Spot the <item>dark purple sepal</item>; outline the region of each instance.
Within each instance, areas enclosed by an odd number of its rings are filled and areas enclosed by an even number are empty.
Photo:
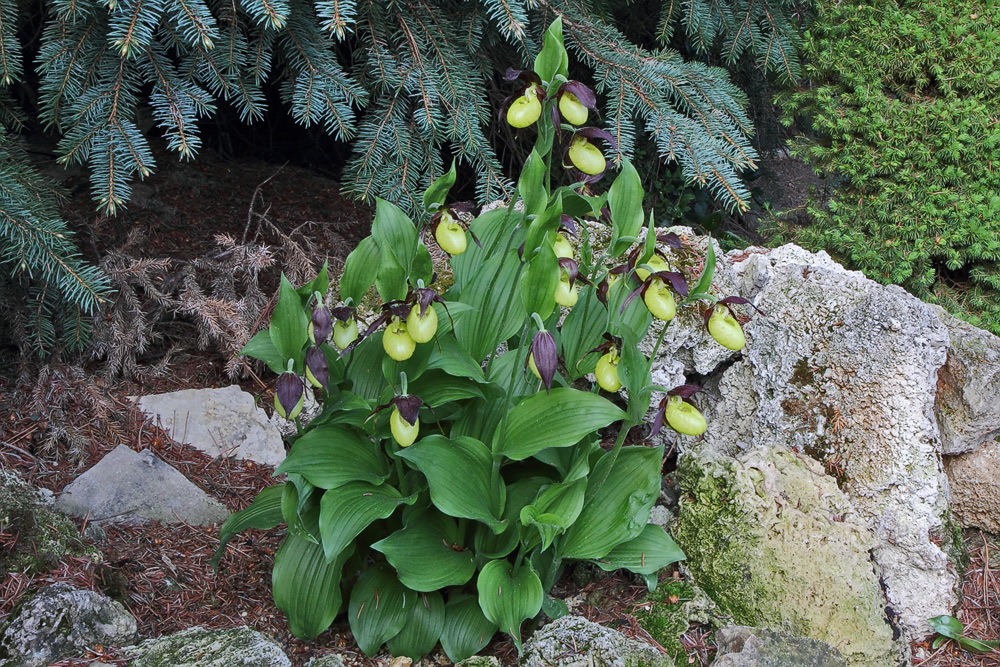
[[[686,281],[684,277],[681,273],[668,271],[660,271],[652,274],[647,278],[647,283],[652,278],[658,278],[669,282],[677,293],[683,297],[687,297],[689,293],[689,289]]]
[[[580,102],[585,107],[592,111],[599,113],[597,106],[596,94],[586,85],[578,81],[568,81],[561,85],[559,90],[559,94],[565,92],[572,93]]]
[[[575,221],[573,217],[563,213],[560,218],[560,228],[564,229],[571,234],[574,238],[578,237],[578,234]]]
[[[667,396],[678,396],[685,400],[691,398],[694,394],[705,391],[704,388],[696,384],[686,384],[675,387],[667,392]]]
[[[333,309],[331,314],[334,320],[341,322],[347,322],[355,316],[355,308],[346,306],[338,306]]]
[[[753,304],[751,301],[745,298],[737,296],[731,296],[720,300],[717,303],[725,305],[732,313],[733,311],[730,305],[749,305],[757,311],[762,316],[766,317],[766,313]]]
[[[424,402],[418,396],[409,395],[397,396],[391,402],[399,411],[402,418],[411,425],[415,424],[419,416],[419,412]]]
[[[592,283],[584,276],[580,274],[578,262],[571,258],[559,258],[558,263],[561,269],[566,273],[569,278],[569,282],[571,287],[577,282],[588,285],[592,285]]]
[[[676,233],[670,232],[671,233],[662,234],[657,236],[657,241],[662,243],[674,249],[681,249],[683,245],[682,241]]]
[[[618,150],[618,145],[614,137],[609,131],[596,127],[591,126],[579,129],[576,133],[589,139],[601,139],[607,142],[616,150]]]
[[[545,330],[536,333],[532,340],[531,352],[536,367],[547,392],[551,389],[552,382],[556,371],[558,360],[556,343],[551,333]]]

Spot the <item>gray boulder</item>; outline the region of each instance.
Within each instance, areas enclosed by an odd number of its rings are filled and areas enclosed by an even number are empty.
[[[957,522],[962,526],[980,528],[995,534],[1000,534],[1000,442],[993,441],[984,445],[972,452],[958,456],[945,457],[944,464],[949,480],[951,496],[951,508]]]
[[[311,659],[307,667],[345,667],[345,663],[341,655],[337,654],[329,654],[318,658]]]
[[[173,523],[184,522],[196,525],[212,525],[223,521],[230,515],[226,507],[200,489],[175,469],[148,450],[138,453],[121,444],[65,488],[57,500],[57,506],[67,513],[76,516],[87,516],[94,521],[137,518]]]
[[[0,631],[0,667],[42,667],[62,658],[80,656],[95,644],[110,645],[126,645],[135,641],[137,629],[136,619],[120,604],[90,590],[75,588],[63,583],[57,583],[43,589],[23,602],[14,610],[6,627]]]
[[[943,455],[952,455],[968,453],[1000,436],[1000,338],[990,333],[952,316],[941,308],[934,306],[934,310],[946,327],[950,341],[945,364],[938,372],[935,412],[940,429]]]
[[[578,616],[564,616],[535,632],[525,643],[520,663],[522,667],[673,667],[673,660],[662,654],[651,645],[627,638],[620,633]]]
[[[929,634],[926,618],[951,613],[957,601],[958,575],[940,543],[947,540],[947,483],[941,467],[941,440],[934,408],[938,369],[946,362],[950,334],[933,309],[897,287],[879,285],[857,272],[846,271],[824,253],[813,254],[791,244],[771,250],[751,249],[727,256],[740,283],[739,295],[752,299],[768,316],[754,316],[745,328],[748,344],[741,357],[725,371],[714,389],[719,399],[704,406],[709,427],[702,442],[684,444],[686,448],[717,457],[784,447],[820,461],[839,484],[876,537],[872,552],[886,587],[886,596],[910,639]]]
[[[280,432],[269,421],[264,411],[257,407],[253,396],[236,385],[222,388],[190,389],[140,397],[138,405],[155,423],[168,432],[175,441],[191,445],[213,457],[234,457],[274,466],[280,465],[286,455]]]
[[[718,648],[717,657],[713,664],[716,667],[845,667],[845,662],[836,649],[822,642],[812,639],[798,637],[765,629],[742,626],[728,626],[718,630],[714,636]]]
[[[731,457],[702,457],[692,452],[685,453],[674,476],[683,492],[674,537],[686,555],[691,578],[736,622],[784,629],[794,634],[817,639],[837,647],[851,666],[893,667],[903,658],[905,647],[895,642],[884,612],[885,600],[868,552],[876,545],[875,537],[831,476],[825,475],[822,466],[808,457],[777,447],[765,451],[753,450]]]
[[[145,641],[126,650],[131,657],[128,667],[291,667],[291,662],[277,643],[268,636],[246,626],[221,630],[211,630],[200,627],[190,628],[174,634]]]
[[[84,544],[74,523],[63,514],[53,508],[51,493],[42,491],[28,483],[13,470],[0,470],[0,523],[8,533],[18,536],[12,547],[0,549],[0,580],[9,571],[42,572],[55,568],[65,555],[86,555],[94,552]]]

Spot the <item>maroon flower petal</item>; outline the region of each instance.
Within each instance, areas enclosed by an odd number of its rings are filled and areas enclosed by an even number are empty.
[[[685,298],[689,293],[688,286],[684,277],[682,274],[676,272],[666,271],[662,271],[651,274],[649,278],[656,277],[670,282],[676,292]]]
[[[578,81],[568,81],[560,87],[560,93],[565,92],[572,93],[580,102],[585,107],[593,111],[598,112],[596,96],[592,90],[584,84]]]
[[[589,139],[602,139],[608,142],[616,150],[618,150],[618,145],[613,135],[606,130],[596,127],[587,127],[577,130],[576,134],[581,135]]]
[[[404,420],[411,425],[415,424],[418,418],[420,409],[424,402],[419,397],[412,395],[404,395],[395,397],[392,402],[399,411]]]

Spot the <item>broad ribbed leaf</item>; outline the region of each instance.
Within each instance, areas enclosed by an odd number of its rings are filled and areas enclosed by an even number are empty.
[[[307,329],[309,319],[303,307],[301,298],[286,277],[282,275],[280,284],[278,302],[273,313],[270,326],[270,337],[275,347],[284,360],[295,359],[297,371],[302,365],[302,348],[307,339]]]
[[[362,481],[377,485],[385,481],[389,474],[388,464],[378,446],[366,437],[351,429],[334,425],[324,425],[311,430],[295,441],[290,453],[275,471],[275,475],[286,473],[296,473],[301,475],[313,485],[325,489],[331,489],[353,481]]]
[[[409,608],[409,612],[404,627],[397,635],[386,642],[387,647],[393,656],[406,656],[415,662],[433,650],[444,630],[446,614],[444,602],[440,592],[420,593],[415,596],[415,601]]]
[[[351,482],[325,492],[321,501],[320,530],[324,549],[328,558],[332,559],[372,522],[390,516],[400,504],[412,504],[416,499],[416,495],[403,497],[397,489],[387,485],[377,486],[364,482]]]
[[[492,560],[484,566],[477,580],[477,587],[480,605],[486,618],[498,625],[501,630],[511,636],[519,652],[521,648],[520,633],[520,626],[523,621],[537,615],[541,609],[544,594],[539,578],[527,564],[523,564],[518,571],[514,572],[512,564],[505,560]]]
[[[498,344],[521,330],[525,316],[524,308],[518,293],[518,277],[521,270],[521,263],[514,251],[503,254],[499,254],[489,257],[478,268],[477,272],[462,289],[460,301],[475,308],[456,322],[455,335],[463,347],[470,352],[475,360],[480,361],[495,350]]]
[[[456,166],[456,161],[453,160],[450,170],[434,180],[424,193],[423,198],[423,205],[426,212],[432,212],[445,202],[449,192],[456,180],[457,175]]]
[[[481,383],[486,381],[482,368],[465,349],[461,347],[453,335],[442,336],[440,330],[428,362],[428,369],[439,369],[455,377],[472,379]],[[443,319],[439,317],[439,324]]]
[[[606,468],[611,462],[611,452],[605,454],[587,480],[592,486],[588,488],[584,507],[579,517],[567,531],[560,546],[560,557],[578,559],[603,558],[617,546],[638,536],[647,524],[649,513],[659,494],[662,448],[632,446],[621,448],[609,473]]]
[[[620,241],[621,237],[637,237],[644,220],[644,215],[642,207],[643,191],[640,178],[634,166],[629,161],[623,161],[621,170],[609,189],[608,200],[612,221],[612,255],[616,257],[622,254],[633,242],[628,240]]]
[[[507,495],[503,517],[507,525],[506,529],[500,534],[495,534],[485,526],[477,526],[474,543],[477,555],[489,558],[502,558],[510,554],[518,546],[522,530],[519,519],[521,510],[535,499],[540,489],[547,484],[552,483],[551,479],[544,477],[530,477],[513,482],[507,486]]]
[[[381,261],[381,255],[379,247],[375,239],[370,236],[364,238],[352,252],[347,257],[339,286],[341,299],[346,302],[350,299],[354,305],[358,305],[366,292],[371,288],[375,281]]]
[[[602,343],[602,336],[608,327],[608,309],[597,299],[596,288],[584,285],[580,290],[578,303],[570,312],[563,323],[560,341],[569,379],[575,379],[593,371],[600,357],[600,353],[587,353]]]
[[[240,352],[241,355],[246,355],[265,362],[270,370],[276,374],[280,374],[286,370],[285,365],[285,359],[271,340],[271,334],[269,330],[262,330],[256,334],[243,348]]]
[[[514,460],[522,460],[548,447],[561,447],[573,445],[586,435],[625,417],[625,413],[611,402],[600,396],[570,388],[557,388],[547,393],[538,393],[523,400],[510,413],[501,447],[499,452]]]
[[[662,527],[652,524],[647,524],[638,536],[617,546],[604,557],[594,561],[598,566],[607,571],[623,568],[638,574],[650,575],[671,564],[685,558],[684,553]]]
[[[300,475],[290,472],[281,500],[281,508],[284,519],[288,526],[289,532],[305,540],[320,545],[319,517],[321,493]]]
[[[313,639],[328,628],[338,613],[342,601],[340,585],[341,573],[344,563],[353,552],[353,548],[343,550],[339,557],[331,562],[326,561],[322,547],[289,534],[276,555],[272,575],[272,592],[276,606],[286,614],[291,630],[297,637],[307,640]]]
[[[544,179],[547,171],[544,159],[537,151],[533,150],[522,168],[518,184],[518,193],[525,205],[524,211],[526,216],[539,214],[546,207],[548,194],[544,186]]]
[[[429,592],[449,586],[460,586],[469,581],[475,573],[475,563],[472,551],[462,546],[462,539],[453,519],[429,508],[408,517],[406,526],[372,545],[372,549],[383,553],[388,561],[396,570],[399,580],[414,591]]]
[[[547,319],[555,308],[555,295],[560,279],[560,269],[557,258],[551,247],[544,244],[532,258],[527,270],[522,274],[520,290],[525,312],[530,313],[537,312],[543,320]]]
[[[476,596],[461,594],[451,596],[445,608],[445,626],[440,639],[442,647],[452,662],[458,663],[474,655],[486,646],[499,627],[485,617]]]
[[[348,612],[348,620],[355,640],[363,652],[369,657],[374,656],[385,642],[398,634],[406,624],[410,609],[415,601],[415,594],[400,583],[391,568],[383,564],[378,564],[365,569],[351,591]]]
[[[402,269],[404,274],[408,274],[415,256],[417,247],[417,232],[414,224],[406,214],[394,204],[380,198],[376,198],[376,214],[372,226],[372,236],[378,244],[380,250],[383,254],[383,266],[385,253],[391,254]]]
[[[472,380],[461,377],[455,377],[440,370],[426,372],[417,381],[409,384],[409,393],[420,397],[426,405],[434,408],[449,402],[472,398],[483,398],[483,391],[480,384]]]
[[[260,491],[250,506],[240,511],[232,513],[222,525],[220,529],[220,543],[211,561],[213,568],[217,568],[219,561],[223,555],[226,544],[237,534],[245,530],[252,528],[267,530],[274,527],[283,521],[281,502],[284,484],[267,487]]]
[[[572,482],[553,484],[543,491],[535,501],[521,510],[519,517],[522,524],[536,527],[542,539],[542,550],[548,549],[555,537],[565,531],[578,517],[583,507],[587,481],[581,478]]]
[[[450,516],[473,519],[485,523],[498,532],[505,524],[498,518],[502,512],[505,490],[501,481],[498,489],[492,488],[491,478],[492,466],[492,457],[488,448],[481,442],[473,438],[464,436],[451,439],[438,435],[432,435],[397,453],[427,477],[432,501],[437,508]]]

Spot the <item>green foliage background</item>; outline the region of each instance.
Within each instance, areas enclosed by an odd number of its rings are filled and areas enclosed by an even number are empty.
[[[818,170],[844,178],[842,186],[826,208],[816,201],[810,210],[814,223],[802,229],[786,229],[784,235],[814,248],[823,248],[880,282],[901,284],[921,298],[938,302],[977,325],[1000,334],[1000,65],[1000,11],[993,1],[891,0],[879,3],[822,1],[803,53],[809,86],[781,99],[786,113],[808,117],[819,139],[799,142],[795,150]]]

